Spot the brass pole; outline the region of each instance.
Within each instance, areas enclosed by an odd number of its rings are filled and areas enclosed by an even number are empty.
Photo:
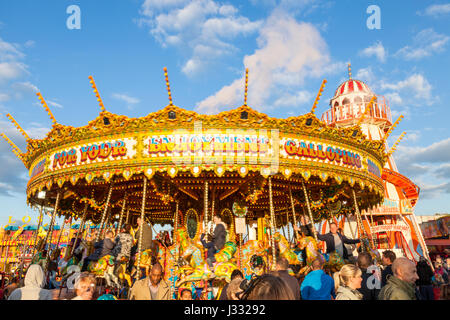
[[[62,236],[62,234],[64,231],[65,226],[66,222],[66,221],[63,217],[63,224],[59,234],[58,239],[56,246],[57,249],[59,246],[60,241]]]
[[[47,271],[50,257],[51,239],[52,239],[53,227],[57,210],[58,210],[59,203],[61,195],[61,191],[59,190],[57,193],[54,210],[52,214],[52,217],[51,222],[49,228],[49,232],[47,235],[47,239],[49,239],[49,246],[47,251],[46,262],[45,266],[44,275]],[[45,247],[45,242],[44,245]]]
[[[208,183],[209,182],[205,181],[204,186],[204,217],[205,229],[205,233],[208,233],[209,229],[208,231]]]
[[[40,227],[43,220],[43,205],[41,205],[40,209],[40,213],[39,217],[38,226],[36,232],[34,241],[34,245],[32,253],[32,257],[34,256],[36,248],[37,248],[37,241]]]
[[[116,235],[120,232],[123,219],[124,214],[125,212],[125,208],[127,204],[127,193],[125,193],[124,200],[120,216],[116,230]]]
[[[355,211],[357,219],[357,223],[360,234],[360,241],[363,248],[364,249],[366,249],[363,243],[361,238],[364,237],[365,237],[365,233],[362,222],[361,216],[357,202],[356,195],[356,194],[353,188],[352,189],[353,199],[354,201]]]
[[[143,194],[141,210],[141,214],[140,218],[141,224],[139,227],[139,238],[138,242],[137,263],[137,280],[141,279],[140,278],[140,264],[141,256],[142,242],[143,230],[143,226],[145,222],[144,219],[145,207],[147,188],[147,178],[144,174],[143,183]]]
[[[176,201],[175,212],[174,224],[173,241],[174,245],[175,243],[176,253],[176,263],[178,263],[179,255],[179,250],[177,238],[178,223],[178,219],[179,203],[180,202]]]
[[[290,199],[291,207],[293,218],[293,226],[297,227],[297,223],[296,216],[295,207],[293,198],[292,193],[291,187],[289,187],[289,195]],[[299,238],[298,231],[294,229],[294,233],[298,242]]]
[[[102,216],[100,227],[103,228],[103,226],[108,209],[109,204],[112,192],[112,188],[113,184],[112,182],[109,187],[109,189],[105,206]],[[98,242],[101,234],[102,233],[102,229],[100,229],[96,236],[95,242]]]
[[[276,256],[275,252],[276,250],[274,236],[275,231],[274,214],[273,200],[272,187],[271,177],[270,176],[268,181],[269,187],[269,200],[270,206],[271,226],[271,236],[272,256],[272,269],[275,269],[276,261]]]
[[[309,216],[315,240],[318,242],[317,233],[316,228],[315,230],[314,222],[310,205],[309,200],[309,199],[305,185],[303,179],[302,181],[302,186],[304,193],[307,206]]]
[[[127,211],[126,223],[128,224],[129,222],[129,218],[130,208],[128,208]]]
[[[71,249],[71,255],[73,255],[75,249],[75,245],[77,241],[78,237],[81,231],[81,235],[83,232],[83,230],[85,223],[87,215],[88,202],[85,202],[85,206],[81,223],[75,237],[74,242]]]

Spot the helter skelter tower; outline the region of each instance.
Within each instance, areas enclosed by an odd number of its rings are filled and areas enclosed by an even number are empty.
[[[383,140],[389,158],[381,172],[373,172],[377,175],[381,175],[385,188],[384,203],[376,208],[362,212],[364,229],[367,233],[372,235],[369,239],[376,248],[382,251],[388,249],[392,250],[396,253],[418,261],[420,256],[428,257],[428,251],[421,232],[414,215],[414,208],[419,196],[420,188],[399,172],[392,154],[405,133],[403,133],[391,149],[386,142],[387,138],[403,117],[402,115],[393,123],[388,101],[382,96],[376,95],[363,81],[352,79],[351,68],[349,63],[349,79],[339,85],[330,101],[330,109],[323,113],[321,120],[334,127],[350,127],[359,123],[364,134],[371,140]],[[350,217],[346,218],[342,215],[337,222],[347,236],[360,237],[356,221]],[[328,223],[324,222],[319,226],[322,233],[328,232]],[[371,105],[369,110],[365,110],[373,96],[376,96],[376,102]]]

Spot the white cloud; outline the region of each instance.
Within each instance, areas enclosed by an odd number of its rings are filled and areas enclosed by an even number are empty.
[[[27,67],[25,64],[18,62],[3,62],[1,63],[0,64],[0,82],[11,80],[18,78],[27,73]]]
[[[425,15],[429,16],[436,17],[448,14],[450,13],[450,3],[446,3],[448,4],[436,4],[428,6],[422,14],[422,12],[418,12],[419,15]]]
[[[274,106],[281,106],[279,107],[287,106],[294,107],[302,105],[306,103],[311,102],[311,106],[312,104],[312,99],[314,98],[313,94],[307,91],[303,90],[292,95],[292,94],[285,95],[279,98],[274,102]]]
[[[304,80],[308,77],[317,78],[344,67],[344,63],[332,63],[326,43],[316,28],[308,23],[300,23],[285,13],[276,10],[269,18],[260,31],[257,41],[258,47],[252,55],[244,56],[244,66],[249,69],[249,75],[248,104],[259,110],[267,108],[266,101],[277,91],[282,94],[284,88],[298,87],[304,84]],[[209,97],[198,103],[196,108],[199,112],[210,113],[215,113],[221,110],[232,108],[243,102],[244,77],[241,77]]]
[[[9,95],[4,93],[0,93],[0,102],[5,102],[9,100],[10,98],[10,96]]]
[[[16,61],[16,60],[24,58],[25,55],[19,50],[19,46],[16,44],[9,43],[5,41],[3,41],[0,37],[0,61]]]
[[[437,98],[432,96],[432,86],[423,75],[419,74],[414,74],[403,80],[396,83],[386,83],[385,81],[381,81],[380,85],[381,89],[393,90],[395,92],[390,92],[385,95],[391,98],[396,103],[400,103],[404,101],[418,106],[423,105],[431,105],[435,102]],[[409,98],[405,100],[403,97]]]
[[[248,36],[259,29],[262,21],[251,21],[247,18],[238,14],[238,9],[228,4],[221,4],[212,0],[194,0],[189,2],[173,0],[166,2],[153,0],[144,2],[140,12],[143,17],[137,22],[141,26],[149,26],[151,35],[164,47],[175,46],[181,49],[188,57],[182,68],[185,74],[190,75],[202,69],[207,64],[224,55],[231,54],[239,50],[230,42],[239,36]]]
[[[375,84],[375,79],[376,79],[371,67],[370,66],[366,68],[362,68],[358,70],[354,78],[365,82],[369,84],[371,84],[371,87],[373,90],[372,85],[374,82]]]
[[[50,100],[47,99],[46,101],[48,105],[53,106],[51,107],[62,108],[64,107],[60,104],[54,101]]]
[[[369,57],[374,56],[381,62],[385,62],[387,54],[385,49],[380,40],[371,46],[367,47],[358,53],[362,56]]]
[[[113,93],[112,96],[115,99],[123,101],[127,104],[127,108],[130,109],[132,109],[134,105],[139,103],[140,101],[138,98],[132,97],[128,95],[124,94],[117,93]]]
[[[444,34],[440,34],[436,33],[433,29],[429,28],[421,31],[414,37],[412,46],[406,46],[398,50],[395,56],[402,57],[407,60],[418,60],[425,57],[430,56],[435,53],[443,52],[450,38]]]

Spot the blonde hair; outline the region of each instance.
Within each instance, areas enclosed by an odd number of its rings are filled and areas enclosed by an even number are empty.
[[[335,288],[336,290],[341,286],[348,286],[349,283],[351,278],[354,278],[362,275],[362,272],[359,267],[356,266],[352,264],[347,264],[343,266],[339,272],[335,272],[333,276],[335,284]]]

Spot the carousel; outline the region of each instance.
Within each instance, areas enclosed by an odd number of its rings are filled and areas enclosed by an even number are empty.
[[[132,118],[107,112],[92,75],[89,79],[101,109],[99,116],[85,126],[76,128],[58,123],[41,94],[36,94],[53,122],[52,129],[44,139],[33,139],[10,117],[27,141],[27,151],[23,152],[10,140],[2,134],[29,171],[30,179],[27,185],[27,201],[30,206],[52,209],[50,232],[57,216],[81,220],[79,231],[82,235],[88,223],[98,226],[97,241],[110,229],[116,231],[126,222],[136,226],[138,217],[150,224],[170,224],[173,228],[172,239],[157,242],[157,248],[143,252],[138,246],[135,262],[137,279],[156,260],[164,267],[164,279],[172,284],[174,294],[179,287],[206,288],[230,281],[231,272],[238,267],[246,276],[272,270],[278,256],[287,257],[294,273],[303,272],[318,255],[316,234],[307,236],[291,229],[302,221],[310,222],[314,231],[314,224],[341,215],[355,215],[364,240],[369,238],[362,226],[361,212],[377,207],[384,199],[384,187],[381,173],[387,158],[383,141],[369,140],[360,128],[361,121],[350,127],[341,128],[330,126],[317,118],[314,112],[327,80],[323,81],[310,113],[284,119],[272,118],[247,106],[248,69],[245,76],[244,104],[238,108],[213,115],[203,115],[173,105],[167,72],[164,68],[169,104],[161,110],[140,118]],[[214,268],[209,268],[206,262],[206,252],[199,240],[202,233],[211,234],[213,216],[218,214],[227,225],[227,241],[223,249],[216,253]],[[109,256],[89,268],[100,277],[111,276],[111,281],[116,282],[110,270],[116,262]],[[40,240],[40,250],[50,241],[51,233]],[[133,280],[123,269],[121,276],[129,286]],[[40,260],[48,261],[52,252],[41,255]],[[370,251],[369,242],[361,241],[362,247]],[[376,97],[364,104],[368,111]],[[295,250],[306,250],[306,260]],[[136,240],[142,239],[142,232],[135,235]]]

